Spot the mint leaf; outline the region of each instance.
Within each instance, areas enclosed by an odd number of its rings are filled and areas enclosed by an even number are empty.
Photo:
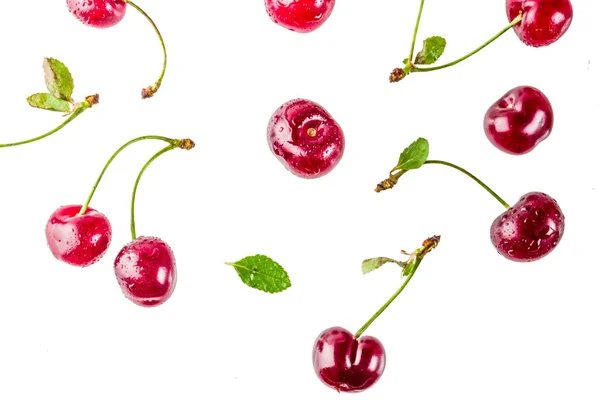
[[[415,64],[432,64],[436,62],[443,53],[445,49],[446,45],[446,40],[442,37],[438,36],[434,36],[428,38],[423,41],[423,48],[416,56],[415,60]]]
[[[282,266],[267,256],[261,255],[255,255],[246,257],[236,262],[226,264],[234,267],[239,276],[244,283],[250,287],[269,293],[276,293],[281,292],[290,287],[291,283],[288,275]]]
[[[57,98],[51,94],[45,93],[38,93],[34,94],[27,98],[28,103],[33,107],[48,110],[69,113],[71,109],[70,103],[64,100]]]
[[[429,145],[427,140],[423,138],[419,138],[401,152],[396,169],[405,170],[415,169],[419,168],[424,164],[428,157],[429,153]]]
[[[47,88],[52,95],[64,100],[70,101],[74,87],[74,83],[71,75],[67,67],[61,62],[52,58],[44,58],[43,66],[45,74],[45,80]]]
[[[362,264],[362,273],[365,274],[369,273],[379,268],[383,265],[387,263],[395,263],[403,268],[405,267],[405,263],[397,261],[393,259],[384,257],[373,258],[364,260]]]

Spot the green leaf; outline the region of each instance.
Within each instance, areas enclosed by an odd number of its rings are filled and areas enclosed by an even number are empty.
[[[43,66],[45,74],[45,79],[46,85],[50,93],[56,97],[65,100],[70,101],[74,87],[74,83],[71,75],[67,67],[61,62],[52,58],[44,58]]]
[[[64,100],[57,98],[51,94],[45,93],[38,93],[30,96],[27,100],[30,106],[42,109],[67,113],[71,111],[70,103]]]
[[[246,257],[236,262],[226,264],[234,267],[239,276],[244,283],[250,287],[269,293],[276,293],[281,292],[290,287],[291,283],[288,275],[282,266],[267,256],[261,255],[255,255]]]
[[[362,264],[362,273],[365,274],[369,273],[379,268],[383,265],[387,263],[395,263],[404,268],[405,267],[405,263],[397,261],[393,259],[384,257],[373,258],[364,260]]]
[[[401,62],[405,65],[407,65],[409,61],[409,60],[410,59],[406,58]]]
[[[423,48],[416,56],[415,60],[415,64],[432,64],[436,62],[443,53],[445,49],[446,45],[446,40],[442,37],[438,36],[434,36],[428,38],[423,41]]]
[[[419,138],[401,152],[396,169],[405,170],[415,169],[419,168],[424,164],[428,157],[429,153],[429,145],[427,140],[423,138]]]

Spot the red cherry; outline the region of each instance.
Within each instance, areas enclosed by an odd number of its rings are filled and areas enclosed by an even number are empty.
[[[323,331],[315,341],[313,349],[313,364],[315,371],[322,382],[326,385],[340,392],[360,392],[370,387],[378,381],[385,369],[386,359],[384,347],[378,339],[370,336],[362,336],[358,339],[354,338],[353,334],[341,327],[333,327]]]
[[[333,170],[343,156],[345,145],[345,139],[342,129],[333,118],[323,107],[316,103],[305,99],[296,99],[287,102],[277,109],[270,119],[267,130],[267,138],[272,152],[290,172],[302,178],[316,178],[324,176]]]
[[[118,254],[114,263],[114,269],[117,280],[125,296],[135,304],[146,307],[158,306],[170,298],[176,286],[177,275],[174,255],[170,247],[159,238],[141,236],[124,246]]]
[[[572,3],[568,0],[506,0],[506,11],[509,20],[514,20],[522,11],[523,15],[522,21],[515,25],[513,28],[520,40],[529,46],[538,47],[550,45],[563,36],[568,29],[572,21],[573,15]]]
[[[554,119],[552,107],[547,97],[539,90],[530,86],[519,86],[507,92],[489,108],[484,117],[484,130],[488,139],[498,148],[506,153],[518,155],[528,153],[551,134]]]
[[[67,0],[67,6],[70,12],[78,18],[83,23],[90,26],[100,28],[107,28],[115,25],[121,21],[125,15],[127,3],[122,0]]]
[[[301,33],[305,33],[313,31],[320,27],[328,19],[332,12],[335,4],[335,0],[265,0],[265,6],[268,14],[273,21],[279,25],[293,31]]]
[[[492,224],[490,232],[491,240],[498,252],[509,260],[525,262],[538,260],[551,252],[560,241],[564,232],[565,218],[557,202],[546,194],[538,192],[524,194],[515,205],[496,218]]]
[[[53,255],[59,260],[75,266],[86,267],[98,261],[105,253],[111,241],[112,233],[111,226],[108,220],[104,215],[89,207],[83,215],[79,215],[82,205],[70,205],[61,207],[54,211],[47,222],[45,230],[47,242]]]

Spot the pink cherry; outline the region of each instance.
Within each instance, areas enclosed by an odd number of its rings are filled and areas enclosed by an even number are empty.
[[[82,205],[69,205],[61,207],[52,213],[46,225],[45,232],[48,245],[53,255],[59,260],[75,266],[86,267],[98,261],[105,253],[111,241],[112,233],[111,226],[108,220],[104,215],[89,207],[83,215],[79,215]]]

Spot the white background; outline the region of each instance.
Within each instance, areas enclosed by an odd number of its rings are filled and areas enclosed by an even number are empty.
[[[447,70],[409,76],[405,81],[390,85],[387,74],[407,56],[419,0],[338,1],[328,22],[312,34],[297,34],[273,24],[260,1],[138,1],[159,25],[168,46],[169,64],[162,88],[153,99],[141,101],[139,90],[155,81],[161,66],[161,51],[150,25],[132,7],[119,25],[103,31],[84,26],[71,15],[62,0],[6,1],[0,14],[2,96],[0,100],[1,142],[17,141],[44,133],[62,121],[62,115],[30,108],[24,98],[44,89],[42,57],[54,57],[66,63],[75,78],[75,100],[99,92],[101,101],[56,135],[31,145],[0,149],[1,196],[0,399],[251,399],[314,398],[506,400],[599,399],[600,347],[600,262],[598,257],[599,193],[598,10],[595,0],[574,1],[574,21],[566,36],[547,48],[525,47],[511,31],[474,58]],[[148,169],[137,194],[137,234],[159,236],[170,244],[176,255],[179,278],[174,296],[162,306],[145,310],[124,299],[114,277],[112,263],[119,249],[129,241],[129,192],[140,167],[163,144],[146,142],[131,147],[113,162],[90,205],[110,217],[114,241],[102,261],[84,270],[57,262],[48,251],[43,230],[48,217],[59,205],[83,202],[106,159],[124,142],[145,134],[193,138],[198,145],[190,152],[175,150],[160,158]],[[528,191],[544,191],[559,201],[567,220],[564,238],[552,254],[532,264],[513,263],[498,255],[489,240],[489,225],[504,209],[467,177],[443,166],[431,166],[406,174],[396,189],[376,195],[374,187],[394,165],[401,150],[420,135],[430,140],[430,157],[458,163],[485,181],[511,204]],[[400,249],[412,251],[434,233],[443,237],[402,295],[367,331],[385,344],[389,362],[381,380],[369,390],[357,395],[339,394],[321,384],[311,367],[312,342],[323,329],[339,324],[355,332],[400,285],[399,272],[392,264],[362,277],[361,260],[377,256],[400,257]],[[286,171],[268,150],[265,128],[273,111],[285,101],[301,96],[322,104],[344,128],[347,144],[345,155],[333,173],[317,180],[303,180]],[[488,106],[509,89],[522,84],[537,86],[550,98],[555,111],[554,133],[531,153],[520,157],[503,154],[486,140],[481,121]],[[507,24],[503,1],[426,1],[418,43],[430,35],[445,35],[449,47],[440,62],[447,62],[472,50]],[[288,269],[293,287],[273,296],[245,287],[232,268],[222,263],[258,253],[269,255]]]

